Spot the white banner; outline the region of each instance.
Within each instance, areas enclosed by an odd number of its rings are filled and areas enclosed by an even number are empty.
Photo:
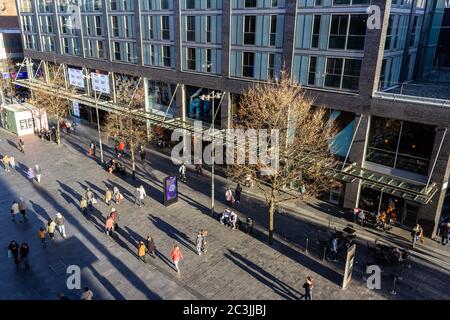
[[[83,74],[82,70],[78,69],[68,68],[69,82],[72,85],[77,87],[84,88],[85,87],[84,82]]]
[[[107,94],[110,94],[110,87],[109,76],[103,74],[91,73],[91,77],[92,85],[93,90]]]
[[[72,104],[73,110],[73,115],[77,117],[80,117],[80,115],[79,102],[77,101],[73,101],[73,106]]]

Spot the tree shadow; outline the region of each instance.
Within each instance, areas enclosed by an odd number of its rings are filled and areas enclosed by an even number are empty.
[[[266,271],[262,268],[246,258],[239,254],[228,249],[228,252],[223,255],[236,265],[251,275],[257,280],[264,284],[282,297],[286,299],[294,300],[299,299],[302,295],[301,293],[289,285],[273,276],[273,275]]]
[[[195,243],[192,241],[190,239],[185,233],[181,232],[163,220],[156,216],[149,214],[149,219],[153,224],[157,228],[165,233],[166,233],[166,235],[182,245],[193,252],[197,254],[196,250],[194,249]]]

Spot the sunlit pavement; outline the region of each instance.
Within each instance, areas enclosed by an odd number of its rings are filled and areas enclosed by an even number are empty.
[[[366,286],[363,272],[368,261],[366,242],[380,237],[379,233],[357,229],[361,240],[357,249],[357,262],[350,287],[346,290],[340,289],[342,263],[336,264],[322,260],[314,242],[317,229],[327,225],[327,215],[317,211],[337,210],[331,221],[331,226],[342,227],[348,222],[339,217],[339,210],[324,204],[313,207],[298,207],[305,215],[301,218],[294,212],[276,217],[276,229],[279,233],[273,246],[267,246],[264,234],[256,230],[255,235],[250,236],[240,231],[227,229],[209,214],[210,198],[210,176],[196,178],[192,170],[188,174],[188,183],[179,185],[180,201],[166,208],[162,203],[162,183],[164,176],[177,173],[177,167],[165,156],[156,152],[148,153],[148,161],[144,168],[139,164],[136,181],[132,181],[128,173],[126,177],[110,175],[95,160],[85,156],[89,140],[96,137],[96,130],[80,125],[76,134],[64,136],[62,146],[32,137],[25,137],[25,156],[15,148],[17,137],[0,130],[0,154],[15,155],[17,166],[15,172],[0,172],[0,240],[5,252],[0,257],[0,299],[57,299],[60,292],[77,299],[81,292],[66,288],[66,268],[70,265],[78,265],[82,271],[81,287],[90,286],[97,299],[299,299],[305,276],[312,275],[315,280],[314,299],[393,299],[404,298],[427,299],[450,299],[448,291],[450,261],[449,250],[430,240],[424,245],[419,245],[413,253],[412,268],[404,270],[394,296],[389,293],[392,288],[391,270],[384,270],[381,290],[369,290]],[[120,213],[120,233],[111,239],[103,232],[104,220],[110,209],[101,200],[106,187],[117,185],[125,194],[125,201],[115,207]],[[55,241],[43,248],[37,236],[39,228],[49,216],[54,217],[57,211],[65,215],[68,240],[63,240],[57,233]],[[6,248],[12,238],[19,243],[28,242],[31,248],[30,257],[31,271],[22,270],[16,271],[12,259],[7,259]],[[264,230],[267,210],[246,191],[242,202],[235,208],[241,218],[249,214],[258,221],[257,229]],[[154,236],[158,253],[155,259],[147,255],[147,265],[136,258],[136,243],[148,235]],[[9,211],[12,200],[24,196],[28,205],[29,223],[11,222]],[[79,201],[87,186],[92,189],[100,201],[86,219],[79,210]],[[195,238],[198,229],[208,229],[208,252],[199,257],[195,252]],[[180,265],[181,272],[178,276],[170,263],[170,250],[177,242],[185,256]],[[134,206],[133,189],[143,184],[149,196],[142,208]],[[43,171],[41,186],[27,179],[26,169],[39,163]],[[216,189],[216,212],[224,209],[225,180],[218,178]],[[404,243],[405,232],[399,231],[389,235],[390,240]],[[311,238],[308,254],[304,252],[306,236]],[[108,160],[111,150],[108,146],[106,152]]]

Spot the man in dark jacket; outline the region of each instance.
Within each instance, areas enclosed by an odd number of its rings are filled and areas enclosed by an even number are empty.
[[[29,266],[28,254],[29,256],[29,247],[27,243],[22,243],[21,247],[20,248],[20,262],[22,262],[25,264],[25,268],[27,269],[31,268]]]

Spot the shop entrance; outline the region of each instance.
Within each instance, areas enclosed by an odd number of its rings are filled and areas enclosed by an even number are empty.
[[[404,220],[404,217],[406,217],[405,199],[377,190],[364,186],[361,189],[360,196],[359,207],[364,210],[374,214],[385,211],[386,215],[398,224],[403,224]]]

